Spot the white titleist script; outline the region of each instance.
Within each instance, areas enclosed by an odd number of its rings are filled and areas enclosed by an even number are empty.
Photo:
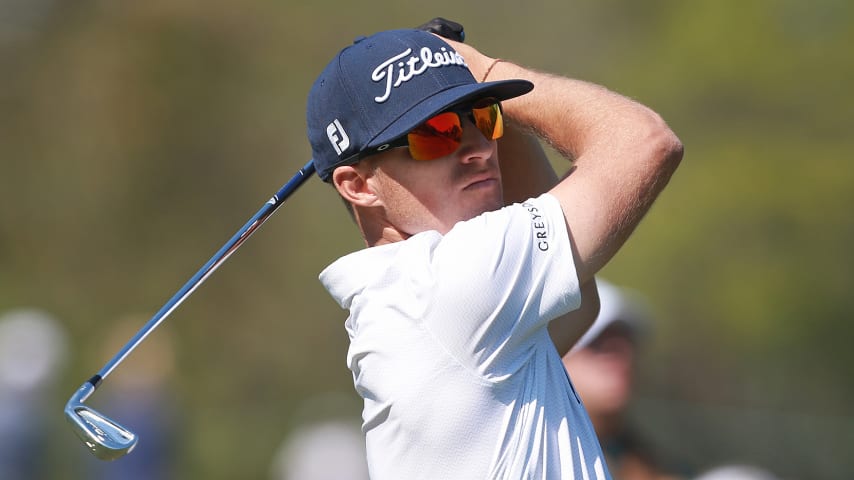
[[[423,73],[428,69],[452,65],[458,65],[467,66],[463,57],[454,51],[449,51],[443,46],[440,52],[435,52],[426,46],[421,48],[418,56],[412,55],[412,49],[410,48],[380,64],[372,73],[371,78],[374,82],[385,82],[385,91],[383,95],[373,98],[378,103],[383,103],[389,98],[392,88],[396,88],[414,77]],[[408,56],[407,61],[400,60]]]

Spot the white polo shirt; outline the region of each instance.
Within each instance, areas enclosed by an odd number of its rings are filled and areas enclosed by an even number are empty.
[[[579,397],[570,384],[560,357],[547,332],[548,321],[580,306],[579,286],[562,210],[554,196],[545,195],[461,222],[444,236],[434,231],[423,232],[401,242],[373,247],[340,258],[321,273],[319,278],[340,305],[351,312],[345,325],[351,341],[347,360],[354,377],[355,389],[364,398],[363,424],[372,479],[594,479],[610,479],[597,438]]]

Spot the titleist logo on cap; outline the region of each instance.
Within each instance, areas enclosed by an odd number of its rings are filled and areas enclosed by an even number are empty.
[[[385,92],[380,96],[374,97],[375,103],[383,103],[388,100],[392,89],[398,87],[418,75],[422,74],[430,68],[436,68],[451,65],[467,66],[463,57],[454,51],[448,51],[444,46],[437,52],[425,46],[421,48],[418,55],[412,55],[412,49],[408,48],[399,54],[394,56],[383,62],[372,72],[371,79],[377,83],[385,81]],[[409,55],[407,60],[401,60]]]

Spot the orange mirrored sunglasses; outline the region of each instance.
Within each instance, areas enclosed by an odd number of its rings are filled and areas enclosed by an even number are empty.
[[[500,103],[495,98],[485,98],[461,108],[455,108],[445,111],[434,116],[415,128],[406,135],[381,146],[374,150],[356,155],[352,160],[357,161],[366,156],[393,148],[408,147],[410,156],[416,160],[422,161],[438,159],[454,152],[460,147],[462,140],[462,118],[467,117],[488,140],[495,140],[503,136],[504,130],[502,111]]]
[[[500,138],[503,134],[503,119],[500,104],[492,98],[479,101],[466,108],[446,111],[431,118],[411,131],[404,137],[393,143],[389,147],[408,146],[410,155],[414,160],[433,160],[451,154],[459,148],[462,140],[462,121],[463,115],[468,117],[487,139],[492,140]]]

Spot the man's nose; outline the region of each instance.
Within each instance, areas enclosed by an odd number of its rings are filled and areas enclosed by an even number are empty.
[[[463,132],[459,151],[460,159],[463,163],[468,163],[485,160],[492,157],[497,143],[487,138],[470,119],[462,119]]]

